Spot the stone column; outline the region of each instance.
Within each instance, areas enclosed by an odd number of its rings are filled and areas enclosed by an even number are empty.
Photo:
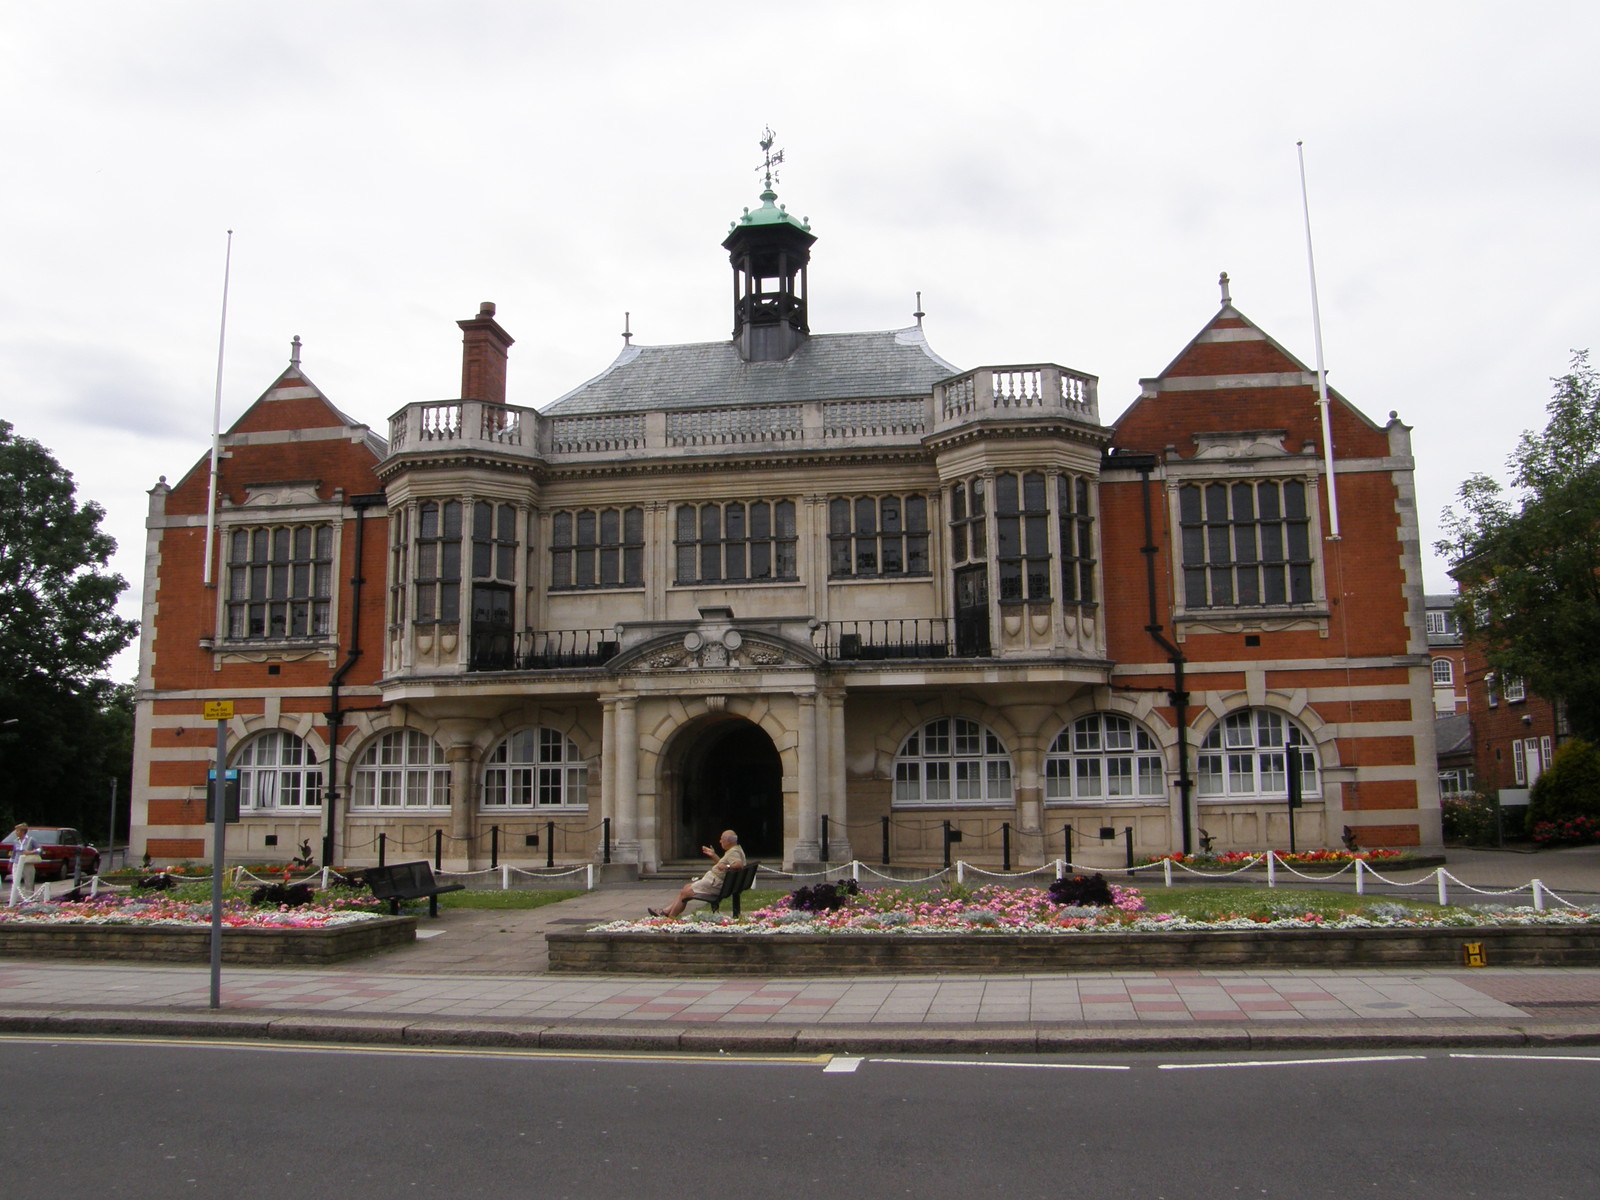
[[[819,809],[817,794],[818,772],[817,699],[815,693],[797,695],[798,714],[796,723],[797,793],[797,828],[790,856],[792,868],[798,871],[818,862],[820,855],[818,820]]]
[[[614,834],[616,842],[613,852],[613,861],[638,864],[642,862],[637,789],[638,754],[637,715],[637,698],[631,696],[617,698],[613,703],[612,732],[614,740],[608,748],[612,771],[609,776],[613,791],[612,815],[615,823]]]
[[[828,860],[847,863],[854,858],[848,826],[849,812],[847,789],[846,749],[845,694],[840,691],[821,694],[822,705],[818,725],[821,736],[823,782],[820,788],[823,800],[822,807],[830,816]]]

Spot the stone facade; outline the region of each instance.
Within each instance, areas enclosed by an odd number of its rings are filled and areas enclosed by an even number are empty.
[[[692,858],[726,826],[739,830],[751,857],[793,869],[826,860],[938,862],[953,830],[959,858],[989,866],[1038,864],[1065,852],[1084,864],[1119,862],[1126,829],[1139,852],[1288,845],[1290,786],[1304,793],[1293,820],[1300,846],[1336,844],[1346,825],[1368,846],[1439,842],[1430,675],[1408,428],[1372,422],[1335,393],[1329,401],[1341,531],[1333,538],[1315,375],[1225,300],[1197,336],[1113,425],[1101,422],[1096,378],[1052,363],[958,368],[935,355],[920,329],[813,336],[803,292],[811,235],[766,197],[726,241],[737,282],[734,338],[685,346],[632,346],[586,385],[539,407],[507,402],[509,337],[487,303],[463,329],[462,398],[409,404],[390,418],[387,442],[333,408],[294,362],[225,437],[214,587],[202,586],[207,463],[151,493],[133,843],[161,860],[205,855],[203,796],[216,733],[201,717],[206,699],[234,699],[228,765],[240,773],[244,818],[227,835],[231,859],[283,858],[304,840],[342,864],[433,854],[448,867],[610,861],[645,869]]]

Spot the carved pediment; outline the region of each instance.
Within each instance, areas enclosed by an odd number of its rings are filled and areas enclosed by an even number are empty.
[[[318,494],[319,480],[314,480],[300,481],[287,481],[246,485],[246,497],[240,507],[276,507],[310,505],[323,503]]]
[[[1287,431],[1279,429],[1214,433],[1199,432],[1192,434],[1197,446],[1196,459],[1258,459],[1290,456],[1283,444]]]
[[[711,631],[691,628],[685,632],[660,636],[621,655],[610,665],[615,672],[689,672],[760,670],[814,667],[821,659],[811,647],[798,645],[774,634],[729,628]]]

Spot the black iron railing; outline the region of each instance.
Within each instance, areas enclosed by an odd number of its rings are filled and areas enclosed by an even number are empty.
[[[949,621],[942,619],[901,618],[891,619],[829,622],[826,626],[824,656],[832,660],[865,661],[950,658],[958,657]]]
[[[473,632],[468,667],[469,671],[526,671],[594,667],[603,665],[617,654],[618,644],[612,630],[492,631]]]

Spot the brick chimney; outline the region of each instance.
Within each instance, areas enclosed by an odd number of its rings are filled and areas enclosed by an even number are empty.
[[[487,301],[482,303],[476,317],[457,322],[463,333],[462,398],[502,404],[506,401],[507,353],[514,340],[495,321],[496,304]]]

